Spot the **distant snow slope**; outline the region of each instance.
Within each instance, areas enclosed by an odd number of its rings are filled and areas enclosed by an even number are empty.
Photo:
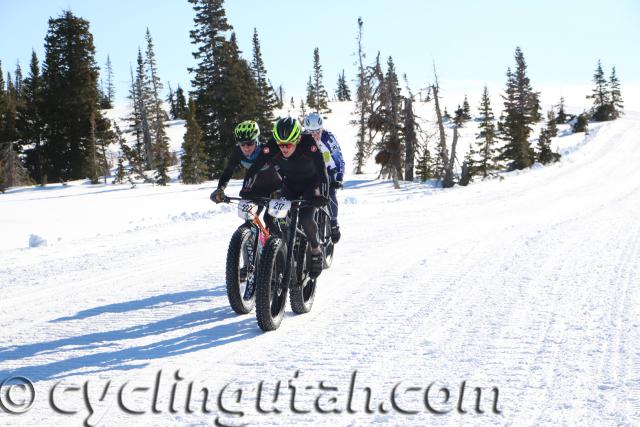
[[[262,334],[253,315],[236,316],[225,297],[224,264],[229,237],[240,222],[231,206],[213,204],[207,199],[214,183],[191,186],[91,186],[78,182],[41,189],[14,189],[0,197],[2,232],[0,276],[0,379],[22,375],[34,382],[36,398],[28,413],[13,416],[0,408],[0,423],[15,425],[81,425],[87,417],[90,425],[358,425],[383,424],[394,425],[501,424],[524,425],[636,425],[640,423],[640,220],[640,115],[629,113],[620,120],[592,127],[590,135],[578,134],[555,139],[566,155],[559,164],[506,174],[504,178],[446,190],[404,181],[398,191],[387,181],[375,181],[375,169],[365,176],[347,175],[345,189],[339,193],[343,238],[337,247],[333,268],[322,273],[312,312],[301,316],[287,314],[279,331]],[[347,125],[349,104],[337,105],[326,123],[348,152],[355,131]],[[18,406],[28,395],[28,387],[11,391]],[[202,386],[211,389],[206,413],[202,413]],[[31,234],[47,241],[47,245],[28,248]],[[475,387],[482,387],[480,415],[475,409]],[[51,400],[63,409],[77,413],[65,416],[51,409]],[[425,396],[432,409],[449,413],[435,416],[425,405]],[[229,194],[239,191],[239,181],[229,185]],[[265,394],[255,402],[260,380]],[[145,414],[127,414],[118,401],[128,408]],[[282,380],[277,402],[272,390]],[[192,389],[190,414],[184,405]],[[491,410],[497,388],[497,414]],[[366,386],[372,391],[368,413]],[[91,405],[83,403],[84,386]]]

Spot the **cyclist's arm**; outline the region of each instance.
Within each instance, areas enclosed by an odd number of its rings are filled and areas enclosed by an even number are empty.
[[[324,142],[327,147],[336,166],[336,180],[341,182],[344,175],[344,160],[342,156],[342,150],[334,134],[327,132],[323,142]]]
[[[264,165],[277,154],[279,150],[274,142],[270,142],[270,143],[263,147],[262,148],[260,153],[256,159],[248,170],[245,176],[243,184],[243,190],[250,191],[252,186],[255,179],[255,175],[259,172]]]
[[[314,163],[315,168],[317,172],[316,177],[316,185],[319,190],[321,194],[325,194],[328,187],[329,180],[328,177],[327,170],[322,153],[317,147],[315,142],[307,147],[308,152],[312,159]]]
[[[240,149],[238,146],[234,146],[233,150],[227,162],[227,164],[219,180],[217,188],[224,190],[232,176],[234,171],[240,163]]]
[[[329,133],[329,145],[334,162],[336,165],[336,180],[341,181],[343,180],[344,171],[345,169],[345,164],[342,153],[341,148],[337,140],[333,134]]]

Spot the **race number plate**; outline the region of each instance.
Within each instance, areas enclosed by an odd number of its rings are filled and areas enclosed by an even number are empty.
[[[291,207],[291,202],[287,200],[283,199],[279,199],[275,200],[271,200],[269,203],[268,213],[273,217],[278,218],[286,218],[287,214]]]
[[[257,212],[257,206],[251,202],[246,200],[241,200],[238,205],[238,216],[245,220],[252,220]]]

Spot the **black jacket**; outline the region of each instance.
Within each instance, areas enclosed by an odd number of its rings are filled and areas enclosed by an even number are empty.
[[[310,135],[304,135],[293,153],[289,158],[285,158],[273,139],[263,148],[257,158],[249,169],[246,175],[243,187],[245,191],[251,191],[253,184],[255,174],[259,171],[261,167],[268,163],[273,164],[283,178],[284,182],[283,185],[287,185],[299,188],[312,186],[322,191],[328,185],[328,178],[323,157],[314,140]]]
[[[228,183],[237,167],[241,166],[248,170],[257,159],[265,145],[260,144],[252,154],[248,157],[244,156],[239,146],[235,145],[229,157],[225,168],[219,180],[217,188],[224,189]],[[261,193],[270,193],[280,187],[282,181],[275,168],[269,165],[257,170],[259,175],[256,186],[254,190]]]

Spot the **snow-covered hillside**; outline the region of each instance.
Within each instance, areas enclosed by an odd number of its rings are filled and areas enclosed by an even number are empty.
[[[0,407],[0,424],[19,425],[119,425],[368,425],[375,423],[392,425],[501,424],[526,425],[636,425],[640,423],[640,220],[640,171],[633,166],[640,161],[640,115],[630,112],[620,120],[591,127],[590,134],[565,135],[553,141],[565,155],[560,163],[511,174],[498,179],[445,190],[418,183],[405,183],[396,191],[388,181],[376,181],[374,167],[364,176],[347,175],[345,189],[340,192],[342,236],[333,265],[321,275],[312,313],[298,316],[288,313],[278,331],[261,334],[253,314],[238,317],[228,306],[224,282],[224,264],[228,240],[240,221],[232,206],[214,205],[207,199],[214,183],[191,186],[90,186],[80,182],[40,189],[12,189],[0,198],[2,232],[0,278],[1,297],[0,380],[21,375],[34,383],[35,400],[26,414],[10,415]],[[336,133],[348,159],[353,158],[353,129],[348,126],[350,105],[337,104],[326,125]],[[13,401],[1,393],[3,405],[14,409],[30,397],[29,387],[13,387]],[[211,392],[203,412],[201,387]],[[476,409],[476,387],[481,387],[480,414]],[[232,181],[228,193],[238,192],[240,183]],[[276,402],[274,390],[282,380]]]

